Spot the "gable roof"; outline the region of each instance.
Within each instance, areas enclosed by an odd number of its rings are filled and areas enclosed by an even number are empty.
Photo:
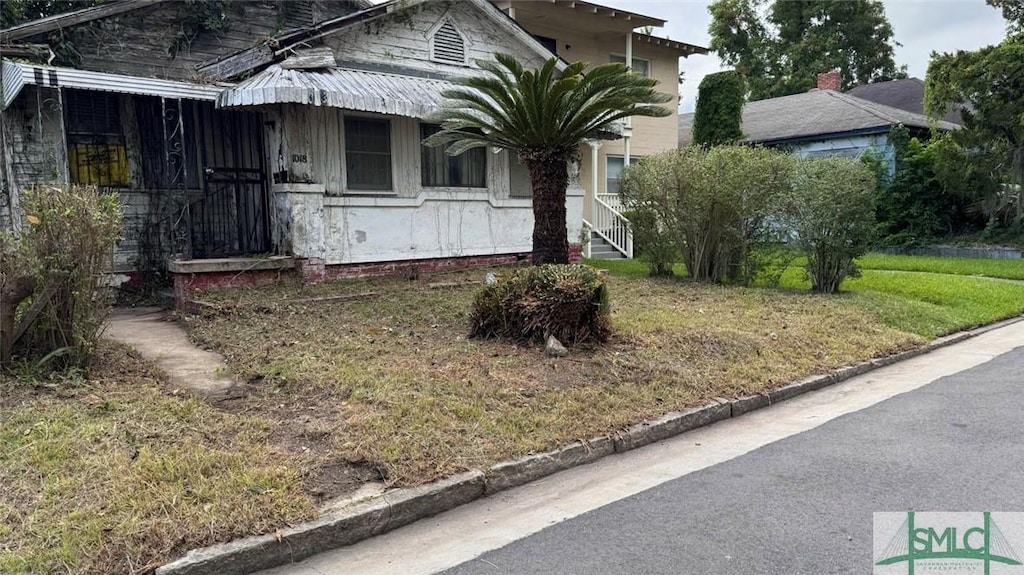
[[[867,84],[855,87],[845,93],[849,95],[876,103],[918,114],[925,114],[924,105],[925,89],[924,82],[918,78],[901,79]],[[959,110],[952,110],[942,118],[946,121],[962,125],[962,119]]]
[[[262,45],[235,53],[198,67],[198,71],[216,80],[225,80],[263,67],[283,58],[291,51],[321,37],[358,24],[365,23],[420,5],[431,0],[391,0],[357,12],[322,22],[314,26],[280,36]],[[498,28],[514,36],[545,59],[555,56],[520,25],[488,0],[459,0],[473,4],[492,19]],[[559,57],[559,70],[568,64]]]
[[[846,94],[829,90],[814,90],[806,93],[750,102],[744,105],[742,129],[745,142],[775,144],[826,138],[843,134],[858,133],[881,133],[897,125],[928,130],[932,125],[941,130],[958,129],[958,125],[944,121],[935,121],[923,115],[868,101]],[[679,145],[683,147],[692,143],[693,113],[679,115]]]

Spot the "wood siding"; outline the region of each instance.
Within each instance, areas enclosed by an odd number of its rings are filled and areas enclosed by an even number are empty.
[[[544,61],[534,51],[496,25],[492,20],[469,2],[463,3],[440,0],[421,4],[368,23],[344,29],[323,39],[323,43],[334,50],[338,62],[342,67],[347,62],[365,65],[381,65],[400,66],[438,73],[459,74],[472,73],[475,60],[491,60],[495,51],[517,55],[528,66],[538,66]],[[445,17],[450,17],[457,29],[466,38],[467,66],[432,61],[430,37]]]
[[[355,9],[351,2],[344,0],[294,1],[232,0],[227,11],[230,27],[224,31],[200,33],[192,42],[182,47],[174,58],[170,54],[171,47],[181,35],[188,12],[193,9],[186,2],[168,1],[70,28],[66,34],[81,55],[80,68],[90,70],[127,75],[191,81],[202,80],[194,68],[199,64],[255,46],[282,32],[312,24],[311,18],[327,19],[352,13]],[[32,40],[46,42],[46,36],[42,35]]]

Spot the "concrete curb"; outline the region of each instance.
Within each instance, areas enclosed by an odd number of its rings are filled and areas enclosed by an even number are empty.
[[[156,575],[242,575],[298,561],[318,553],[355,543],[470,502],[478,498],[531,482],[566,469],[590,463],[606,456],[631,450],[782,401],[847,380],[858,375],[933,351],[1024,320],[1021,316],[979,328],[944,336],[918,348],[848,366],[824,375],[812,377],[760,394],[728,400],[719,398],[702,407],[667,414],[654,420],[634,425],[616,434],[573,443],[559,449],[497,464],[485,471],[470,471],[419,487],[393,490],[327,514],[318,519],[283,530],[276,534],[251,537],[190,551],[184,557],[156,569]]]

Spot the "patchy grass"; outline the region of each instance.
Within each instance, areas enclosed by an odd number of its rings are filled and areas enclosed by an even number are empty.
[[[871,253],[857,260],[858,265],[864,270],[891,270],[974,276],[980,276],[1018,280],[1024,280],[1024,260],[955,258],[923,256],[894,255]]]
[[[123,348],[106,345],[100,350],[99,364],[89,380],[35,388],[9,380],[0,385],[0,573],[145,573],[190,548],[255,533],[270,532],[289,523],[313,517],[317,513],[314,499],[304,493],[302,472],[309,460],[271,447],[272,423],[258,417],[232,415],[198,400],[166,392],[153,368]]]
[[[1024,312],[1024,284],[971,277],[868,270],[838,297],[809,294],[800,269],[789,269],[780,290],[732,288],[645,277],[645,266],[635,262],[599,263],[608,269],[615,334],[604,347],[576,349],[568,358],[547,359],[540,347],[466,339],[469,304],[486,271],[463,272],[419,280],[387,279],[211,292],[203,295],[212,310],[188,321],[194,340],[222,352],[238,376],[248,382],[248,394],[213,406],[166,389],[157,371],[122,347],[106,346],[91,379],[53,385],[0,384],[0,573],[145,573],[187,549],[273,530],[314,516],[324,499],[381,476],[392,485],[411,485],[600,434],[718,397],[750,394],[854,362],[919,345],[931,337]]]
[[[802,291],[729,288],[646,278],[643,263],[600,262],[613,273],[609,280],[616,334],[605,347],[578,350],[561,361],[546,358],[539,347],[466,339],[467,315],[472,295],[484,271],[448,275],[441,287],[430,287],[427,281],[381,280],[355,288],[344,284],[214,292],[204,295],[224,311],[189,320],[195,340],[222,353],[242,378],[252,382],[252,393],[237,404],[244,411],[297,413],[314,405],[325,434],[316,448],[344,461],[364,462],[382,470],[390,483],[408,485],[603,433],[673,410],[701,404],[715,397],[748,394],[857,361],[918,345],[930,337],[1024,312],[1024,287],[968,278],[964,282],[929,284],[872,273],[849,285],[853,292],[836,297],[818,296]],[[324,298],[335,291],[374,292],[376,297],[354,301],[296,302],[314,296]],[[786,284],[795,288],[801,280],[795,268]]]

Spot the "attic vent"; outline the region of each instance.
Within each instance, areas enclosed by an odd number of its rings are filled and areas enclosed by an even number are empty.
[[[431,59],[437,61],[458,64],[465,64],[466,60],[466,54],[465,41],[462,36],[451,21],[446,19],[442,25],[436,30],[433,36],[431,46]]]

